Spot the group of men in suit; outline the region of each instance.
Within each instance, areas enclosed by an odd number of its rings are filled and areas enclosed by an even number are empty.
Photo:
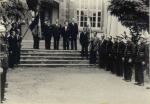
[[[16,65],[19,64],[20,60],[20,51],[22,38],[21,34],[20,29],[16,23],[12,23],[12,28],[10,30],[10,35],[7,36],[8,46],[9,58],[8,59],[9,63],[8,61],[9,68],[14,68],[15,63]]]
[[[143,73],[146,68],[147,67],[149,54],[148,49],[148,44],[146,44],[146,39],[144,35],[141,35],[139,38],[139,44],[137,45],[132,42],[132,36],[130,35],[123,35],[121,34],[115,37],[114,38],[114,42],[110,41],[112,40],[112,37],[110,35],[107,40],[104,39],[104,35],[101,36],[101,41],[100,39],[98,43],[97,41],[98,46],[99,58],[99,64],[100,68],[103,68],[107,70],[105,71],[112,71],[110,72],[117,75],[115,76],[124,77],[125,82],[126,81],[131,81],[132,79],[133,66],[135,69],[135,82],[137,82],[137,85],[143,85],[144,83],[144,77]],[[125,42],[123,41],[124,39],[125,41]]]
[[[59,50],[59,44],[60,36],[64,37],[63,38],[63,49],[66,50],[66,49],[69,50],[69,40],[71,40],[71,50],[73,50],[75,46],[75,50],[77,50],[77,40],[78,30],[78,26],[76,22],[75,24],[74,18],[72,18],[72,22],[70,23],[69,24],[67,20],[66,22],[65,20],[63,28],[59,23],[59,21],[60,20],[56,19],[56,23],[52,25],[50,25],[50,23],[47,19],[45,22],[43,26],[42,25],[43,34],[45,38],[45,48],[48,49],[52,49],[50,48],[51,44],[51,39],[53,35],[54,41],[54,50]]]

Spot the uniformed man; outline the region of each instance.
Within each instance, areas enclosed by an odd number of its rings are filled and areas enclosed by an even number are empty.
[[[125,59],[123,59],[124,63],[124,79],[127,81],[131,81],[132,77],[132,64],[135,52],[135,48],[134,44],[131,40],[132,36],[130,35],[126,35],[126,39],[127,41],[125,51]]]
[[[114,37],[114,42],[112,48],[112,58],[113,62],[112,60],[113,66],[111,71],[114,75],[116,73],[117,63],[117,56],[118,42],[118,38],[116,37]]]
[[[89,39],[89,35],[86,31],[86,28],[84,26],[83,31],[80,35],[80,43],[82,47],[82,49],[81,56],[84,57],[88,58],[88,51]]]
[[[140,37],[139,44],[137,46],[137,50],[135,54],[136,54],[135,61],[135,83],[136,81],[138,85],[144,85],[144,77],[143,73],[145,69],[145,65],[146,65],[148,61],[148,56],[147,58],[148,54],[148,48],[144,41],[145,37],[146,36],[142,35]]]
[[[117,66],[116,75],[119,76],[123,76],[123,72],[124,66],[123,62],[124,58],[125,45],[126,44],[122,41],[123,37],[121,34],[117,36],[118,38],[118,45],[117,54],[118,52],[117,59]]]
[[[59,19],[56,19],[56,22],[53,26],[53,30],[54,44],[54,50],[58,50],[59,48],[59,43],[61,32],[61,25],[59,23]]]
[[[94,32],[93,35],[95,37],[91,37],[90,51],[90,64],[96,64],[96,58],[97,60],[96,56],[98,51],[98,47],[99,39],[97,36],[97,32]]]
[[[16,47],[15,34],[16,34],[15,31],[11,31],[11,33],[8,37],[9,49],[8,47],[9,55],[9,68],[14,68],[15,60],[15,56],[14,58],[15,55]]]
[[[107,56],[106,61],[107,59],[106,64],[106,70],[108,71],[112,70],[112,56],[111,58],[112,52],[112,48],[113,44],[112,40],[112,36],[109,36],[108,39],[106,46],[106,58]]]
[[[98,45],[99,50],[98,48],[99,54],[99,64],[100,68],[104,68],[105,70],[106,64],[106,57],[107,59],[106,54],[106,48],[107,40],[105,40],[105,36],[104,33],[101,37],[101,40],[99,42],[99,47]]]

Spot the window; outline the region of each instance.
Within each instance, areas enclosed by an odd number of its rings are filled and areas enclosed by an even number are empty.
[[[101,19],[102,21],[101,16],[102,4],[102,0],[77,0],[77,17],[78,23],[80,27],[85,27],[87,24],[88,16],[90,19],[92,29],[93,28],[100,28],[101,26],[101,21],[102,23]]]

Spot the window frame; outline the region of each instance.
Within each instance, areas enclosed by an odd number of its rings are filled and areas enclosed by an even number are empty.
[[[86,18],[84,17],[88,17],[87,15],[88,15],[88,9],[91,13],[92,11],[92,15],[90,18],[90,21],[92,16],[92,20],[91,23],[91,25],[92,23],[91,28],[101,28],[102,20],[102,5],[103,0],[95,0],[97,2],[95,3],[94,4],[94,0],[88,0],[84,0],[84,2],[83,4],[83,0],[79,0],[78,4],[79,2],[79,6],[78,7],[80,8],[77,8],[77,11],[79,11],[79,14],[77,14],[77,18],[79,19],[76,19],[80,21],[77,21],[79,26],[80,27],[84,27],[84,23],[87,22],[88,18],[85,22],[85,19],[82,20],[84,21],[81,21],[81,17]],[[87,12],[86,14],[87,14],[86,16],[85,15],[83,16],[81,15],[81,11],[85,12],[83,13]],[[97,16],[93,16],[93,10],[95,12],[96,10],[96,15]],[[95,22],[93,21],[93,17],[97,18],[96,19],[96,21]],[[96,9],[93,8],[93,4],[94,6],[96,3]],[[80,5],[84,5],[84,9],[80,7],[82,6]],[[88,8],[86,10],[85,6],[86,4]],[[93,27],[93,22],[94,24],[95,23],[95,27]],[[100,10],[98,6],[101,5]],[[100,17],[100,21],[98,21],[98,18]],[[100,24],[100,27],[98,27],[98,24]],[[98,14],[100,11],[100,16]],[[80,24],[83,22],[83,25]],[[97,4],[100,2],[101,4]],[[91,8],[92,6],[92,10]]]

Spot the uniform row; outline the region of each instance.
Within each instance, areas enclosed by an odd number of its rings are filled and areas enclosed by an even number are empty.
[[[105,70],[110,71],[118,76],[123,77],[124,75],[124,79],[127,81],[131,81],[132,79],[132,69],[134,65],[135,71],[135,83],[136,81],[138,85],[144,84],[144,78],[143,74],[144,70],[148,69],[149,59],[149,45],[145,42],[146,39],[144,35],[141,35],[139,38],[138,44],[133,43],[132,40],[132,36],[130,35],[126,35],[126,38],[123,37],[125,36],[119,35],[115,37],[114,38],[114,42],[112,42],[112,38],[110,35],[107,40],[103,38],[106,36],[104,35],[101,36],[101,40],[95,35],[97,34],[95,31],[94,35],[95,36],[91,38],[90,51],[90,61],[93,65],[94,64],[96,63],[96,59],[97,53],[99,56],[99,67],[102,68],[107,69]],[[125,43],[124,41],[125,40]]]

